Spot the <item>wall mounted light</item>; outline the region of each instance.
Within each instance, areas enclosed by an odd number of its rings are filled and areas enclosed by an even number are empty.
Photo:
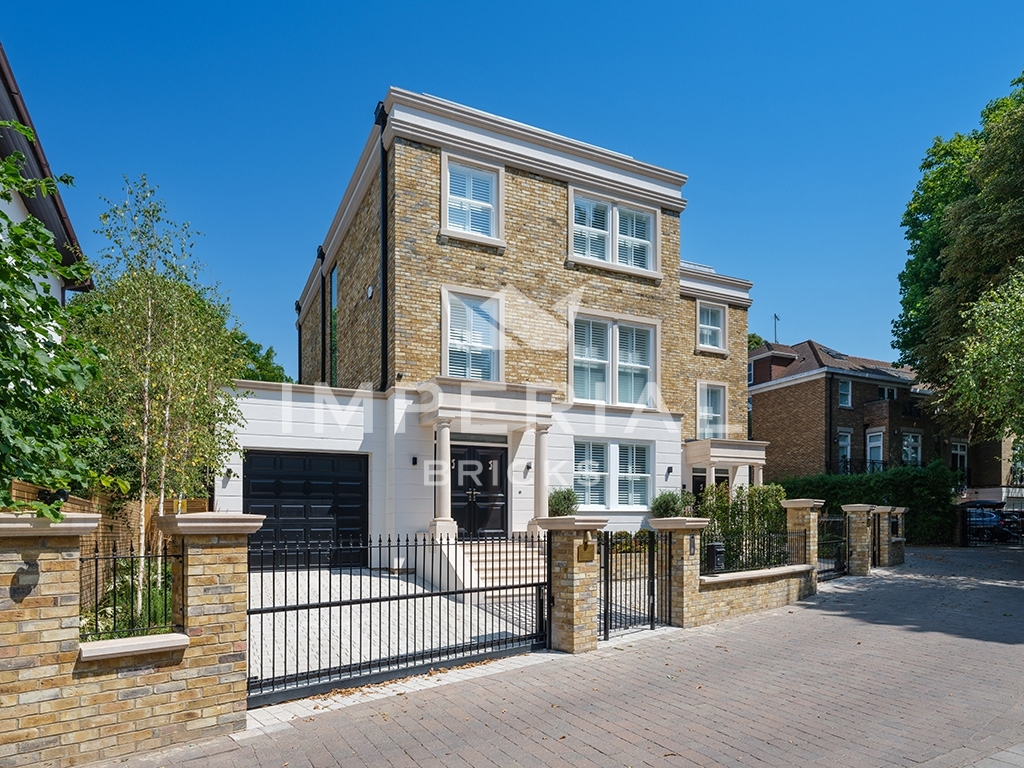
[[[669,475],[673,474],[674,468],[671,466],[670,465],[667,469],[667,473],[665,474]]]
[[[418,457],[413,455],[412,460],[412,466],[417,466],[418,464]]]
[[[529,472],[533,467],[532,462],[528,461],[525,466],[526,471]]]

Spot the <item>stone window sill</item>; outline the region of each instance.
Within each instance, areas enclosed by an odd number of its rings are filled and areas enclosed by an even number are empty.
[[[105,659],[156,653],[170,653],[184,650],[189,646],[190,640],[187,635],[178,633],[151,635],[137,637],[87,642],[79,644],[79,660],[84,662]]]

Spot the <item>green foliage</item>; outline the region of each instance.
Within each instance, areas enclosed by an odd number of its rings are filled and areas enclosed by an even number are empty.
[[[773,484],[758,486],[740,486],[733,490],[731,499],[728,486],[724,483],[705,488],[697,507],[697,515],[711,519],[705,535],[709,541],[741,535],[754,536],[771,533],[786,532],[786,513],[780,502],[786,498],[786,490],[779,485]]]
[[[1024,375],[1024,273],[1017,270],[998,288],[985,294],[964,316],[966,333],[959,346],[947,359],[950,381],[949,388],[939,399],[940,408],[957,407],[974,413],[987,431],[1002,439],[1024,435]],[[1019,440],[1015,445],[1017,461],[1024,459],[1020,452],[1021,444]]]
[[[982,112],[981,127],[968,134],[955,134],[950,140],[935,139],[921,167],[922,176],[902,219],[911,257],[900,277],[902,312],[894,324],[894,345],[901,353],[899,362],[913,366],[921,379],[940,393],[947,390],[956,374],[948,369],[948,360],[955,359],[973,331],[964,328],[962,316],[984,295],[1006,282],[1017,268],[1024,247],[1024,109],[1024,76],[1015,80],[1010,95],[990,102]],[[978,422],[975,412],[948,397],[937,412],[949,428],[967,432],[973,427],[982,427],[974,436],[1000,432],[1001,424]]]
[[[572,516],[576,514],[578,510],[579,502],[578,497],[574,489],[570,487],[564,488],[554,488],[549,491],[548,502],[548,510],[549,516],[555,517],[560,516]]]
[[[756,333],[748,333],[748,351],[756,349],[765,343],[765,339]]]
[[[245,350],[227,305],[216,290],[200,282],[200,266],[193,256],[194,234],[188,224],[179,224],[167,218],[165,205],[143,176],[136,184],[125,180],[125,198],[101,216],[100,233],[109,240],[93,291],[74,301],[83,308],[102,306],[107,311],[82,313],[74,331],[109,351],[101,364],[102,378],[87,389],[84,399],[89,407],[106,416],[109,426],[105,433],[104,472],[129,483],[131,497],[146,503],[147,497],[172,498],[203,497],[210,473],[221,468],[229,455],[238,449],[233,429],[242,419],[231,388],[233,380],[246,365]]]
[[[668,518],[685,516],[688,510],[692,509],[696,499],[694,495],[688,492],[667,491],[659,494],[651,501],[650,509],[652,518]]]
[[[944,466],[939,460],[925,467],[898,467],[881,472],[850,475],[820,475],[786,479],[781,484],[790,498],[815,498],[825,500],[824,514],[842,515],[842,505],[857,503],[907,507],[906,536],[908,543],[920,545],[952,545],[956,519],[953,502],[960,480],[958,474]]]
[[[272,346],[264,350],[262,345],[250,339],[246,333],[239,328],[232,330],[232,334],[241,351],[241,368],[235,376],[240,379],[269,382],[293,382],[291,378],[286,375],[284,367],[275,361],[276,353]]]
[[[80,395],[96,378],[100,349],[67,332],[70,313],[51,292],[47,281],[52,274],[73,283],[84,282],[90,271],[84,260],[65,266],[52,234],[34,216],[18,223],[0,208],[0,407],[0,508],[30,509],[39,516],[60,521],[60,504],[15,501],[10,494],[12,480],[18,479],[53,489],[80,488],[90,483],[90,466],[81,454],[95,443],[96,418],[81,408]],[[71,184],[70,176],[33,180],[22,175],[25,157],[18,151],[0,160],[0,199],[10,204],[16,193],[24,198],[56,194],[59,184]],[[13,130],[34,141],[31,130],[10,121],[0,121],[0,130]]]

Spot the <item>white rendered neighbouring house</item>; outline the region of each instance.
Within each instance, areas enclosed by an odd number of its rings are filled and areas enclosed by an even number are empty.
[[[700,488],[711,479],[736,483],[759,482],[765,446],[746,440],[746,349],[750,283],[680,260],[681,175],[625,156],[430,96],[391,89],[378,109],[373,127],[298,301],[299,385],[240,383],[252,393],[240,402],[248,424],[238,434],[245,452],[216,487],[216,509],[267,514],[263,537],[280,542],[328,542],[350,537],[420,533],[508,535],[547,513],[548,491],[557,487],[576,487],[583,514],[611,518],[610,529],[636,529],[645,521],[651,499],[660,491]]]

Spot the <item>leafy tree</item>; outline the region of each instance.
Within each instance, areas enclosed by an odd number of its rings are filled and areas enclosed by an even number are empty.
[[[203,496],[210,471],[221,468],[229,455],[238,449],[232,428],[242,420],[231,386],[233,379],[244,366],[244,352],[229,311],[215,290],[199,281],[199,266],[193,255],[194,235],[188,224],[179,224],[167,218],[166,207],[143,175],[138,182],[125,181],[125,197],[102,215],[98,232],[109,239],[96,278],[96,289],[74,302],[85,306],[100,303],[110,308],[106,314],[87,313],[75,327],[76,332],[109,350],[101,365],[102,377],[85,392],[86,403],[109,417],[107,470],[130,483],[130,497],[138,499],[140,517],[137,527],[140,548],[145,545],[145,509],[155,501],[157,510],[162,512],[164,500]]]
[[[291,378],[286,375],[284,367],[275,361],[276,354],[273,346],[263,349],[262,345],[254,341],[241,329],[236,329],[232,332],[236,342],[241,347],[242,366],[237,374],[237,378],[256,381],[275,382],[292,382]]]
[[[1024,111],[1024,75],[1013,82],[1011,94],[989,103],[982,112],[981,127],[967,134],[955,134],[950,140],[935,139],[921,167],[922,175],[902,220],[911,255],[900,278],[902,312],[893,325],[895,346],[901,353],[899,362],[916,368],[919,378],[941,392],[948,388],[952,379],[948,364],[966,340],[962,316],[982,295],[1007,280],[1024,250]],[[973,414],[948,397],[940,414],[950,427],[966,429],[976,421]]]
[[[761,346],[765,343],[765,339],[756,333],[748,333],[748,352]]]
[[[987,293],[965,313],[965,334],[958,347],[948,358],[950,385],[939,401],[940,407],[948,409],[956,408],[974,415],[985,430],[998,437],[1024,436],[1024,311],[1024,274],[1018,269],[1001,285]],[[1015,447],[1018,461],[1024,459],[1019,442]]]
[[[84,281],[90,272],[84,261],[64,266],[52,234],[34,216],[18,223],[0,207],[0,508],[32,509],[41,516],[60,521],[59,503],[15,501],[11,495],[11,481],[17,479],[54,489],[87,487],[95,477],[80,453],[95,440],[96,420],[78,408],[80,394],[95,380],[100,350],[66,331],[69,314],[51,293],[47,279],[52,275],[74,282]],[[23,176],[24,155],[16,152],[0,160],[0,199],[10,204],[16,193],[24,198],[56,194],[59,184],[71,184],[70,176],[34,180]],[[32,131],[14,122],[0,120],[0,130],[15,130],[34,142]]]

